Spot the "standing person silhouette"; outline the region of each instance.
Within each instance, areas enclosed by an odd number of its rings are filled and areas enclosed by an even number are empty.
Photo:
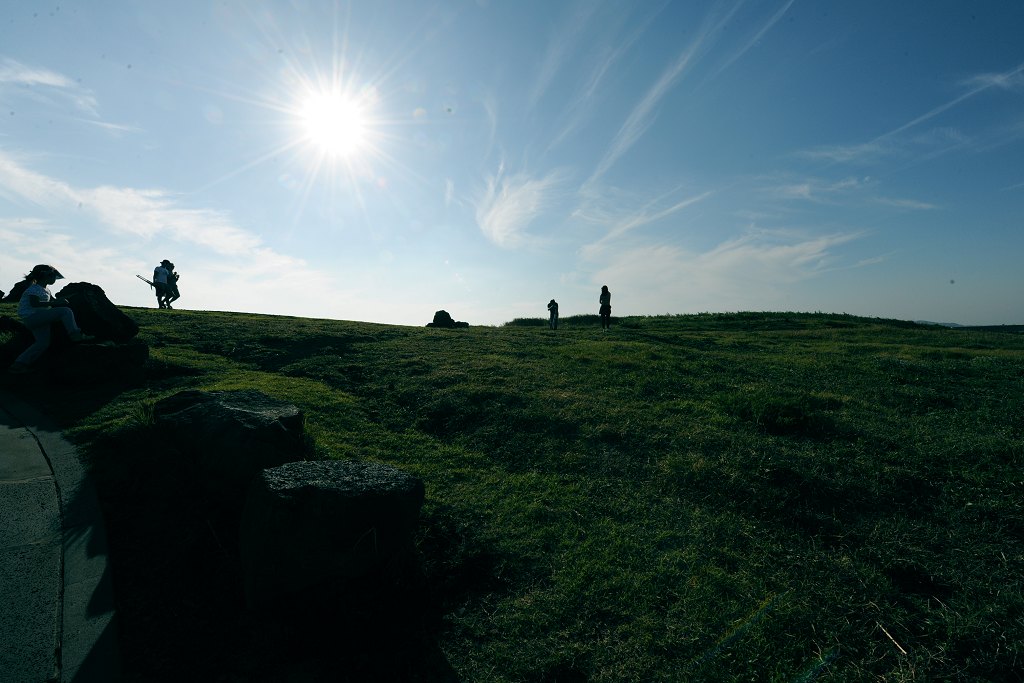
[[[164,301],[166,308],[170,309],[173,302],[180,298],[180,295],[177,284],[180,276],[174,269],[175,267],[173,263],[167,262],[166,268],[168,271],[167,290],[167,294]]]
[[[29,284],[23,292],[19,302],[18,314],[33,335],[35,342],[19,355],[9,369],[10,373],[19,374],[31,372],[31,366],[49,347],[51,340],[51,326],[58,321],[63,325],[70,339],[75,342],[90,341],[95,338],[84,334],[77,324],[73,311],[69,308],[66,300],[54,298],[48,287],[64,276],[51,265],[41,264],[36,266],[24,278]]]
[[[547,305],[547,309],[549,312],[549,328],[553,330],[557,329],[559,313],[558,312],[558,303],[552,298]]]
[[[602,330],[603,329],[607,331],[610,327],[610,323],[611,307],[610,303],[611,299],[611,295],[607,285],[603,285],[599,299],[600,307],[599,312],[601,319]]]
[[[169,283],[170,276],[169,261],[165,259],[154,269],[152,282],[155,292],[159,308],[163,309],[168,307],[167,300],[170,296]]]

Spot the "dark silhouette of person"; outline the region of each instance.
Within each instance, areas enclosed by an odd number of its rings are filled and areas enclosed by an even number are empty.
[[[602,329],[607,330],[610,328],[611,303],[611,295],[607,285],[603,285],[599,299],[600,307],[599,312],[601,320]]]
[[[166,308],[170,309],[173,302],[180,298],[180,294],[178,288],[178,281],[180,276],[174,269],[175,267],[173,263],[167,262],[166,268],[168,272],[167,287],[167,292],[164,300],[164,304]]]
[[[50,347],[51,337],[51,326],[55,323],[61,323],[72,342],[92,341],[94,337],[84,334],[77,324],[74,314],[66,300],[54,297],[48,287],[64,277],[56,268],[47,264],[38,264],[24,277],[28,285],[24,290],[19,302],[18,314],[35,339],[34,343],[21,353],[10,367],[9,372],[16,374],[31,372],[32,364]]]
[[[170,270],[168,267],[171,261],[165,259],[154,269],[152,285],[154,287],[159,309],[168,308],[166,301],[169,296],[169,288]]]
[[[558,303],[552,298],[547,305],[547,309],[549,312],[549,328],[556,331],[558,324],[558,319],[559,315],[558,310]]]

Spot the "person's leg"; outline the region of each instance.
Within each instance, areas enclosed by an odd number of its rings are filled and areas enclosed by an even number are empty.
[[[81,334],[81,330],[78,326],[72,309],[67,307],[49,309],[54,313],[54,321],[59,321],[63,325],[69,336],[74,337]]]
[[[57,309],[49,309],[32,314],[25,323],[35,339],[34,343],[30,346],[16,358],[15,364],[24,365],[29,365],[35,362],[49,347],[51,339],[51,326],[56,317],[48,314]]]

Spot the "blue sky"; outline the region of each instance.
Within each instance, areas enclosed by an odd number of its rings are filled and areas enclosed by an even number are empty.
[[[440,308],[472,324],[499,324],[518,317],[543,317],[548,299],[557,298],[563,315],[597,312],[599,287],[609,285],[615,315],[752,310],[818,311],[967,324],[1024,324],[1024,2],[759,0],[631,2],[539,0],[121,2],[13,2],[0,19],[0,285],[5,291],[37,262],[53,262],[70,280],[98,283],[117,304],[153,306],[149,288],[137,279],[167,257],[182,275],[180,308],[240,311],[422,325]]]

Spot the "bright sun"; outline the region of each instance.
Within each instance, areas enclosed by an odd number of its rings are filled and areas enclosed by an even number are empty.
[[[367,120],[360,101],[343,93],[328,92],[310,94],[298,110],[299,117],[304,128],[306,141],[320,152],[331,157],[340,158],[350,157],[360,150],[367,142]]]

